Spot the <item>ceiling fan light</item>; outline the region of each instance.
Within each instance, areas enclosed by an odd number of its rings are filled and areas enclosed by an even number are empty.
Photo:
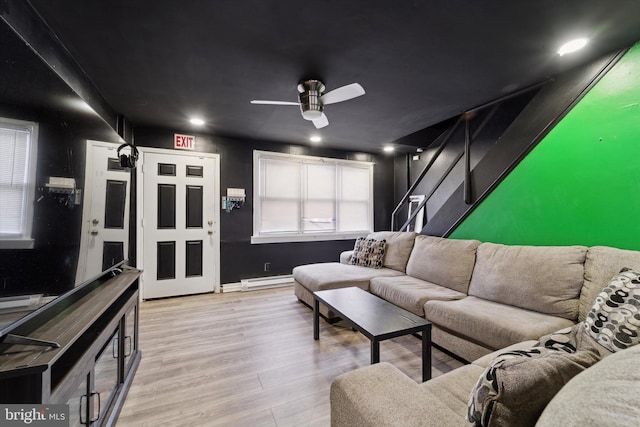
[[[322,111],[316,110],[304,110],[306,111],[302,111],[302,115],[305,120],[307,120],[311,121],[316,120],[322,117]]]

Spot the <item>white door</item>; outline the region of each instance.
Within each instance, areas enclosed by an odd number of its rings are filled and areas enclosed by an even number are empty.
[[[76,284],[82,283],[128,257],[129,216],[130,192],[130,169],[121,168],[117,154],[118,144],[95,141],[87,141],[87,148],[81,244],[78,267],[76,277]]]
[[[142,158],[142,176],[138,199],[143,204],[138,214],[142,219],[142,253],[138,259],[142,261],[142,298],[146,299],[219,291],[219,211],[218,207],[219,193],[219,159],[217,155],[145,148],[141,148]]]

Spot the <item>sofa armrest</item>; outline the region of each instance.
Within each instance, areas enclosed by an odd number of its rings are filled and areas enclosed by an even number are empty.
[[[383,362],[358,369],[341,375],[334,380],[330,388],[331,427],[386,427],[400,425],[404,427],[421,426],[437,426],[460,425],[460,418],[452,410],[442,403],[437,395],[424,386],[429,383],[418,384],[389,363]]]
[[[636,427],[640,418],[640,372],[637,367],[640,359],[640,344],[627,349],[611,354],[573,378],[556,394],[546,407],[538,420],[536,427],[554,427],[558,426],[579,427],[588,425],[595,426],[617,426]]]
[[[340,254],[340,263],[343,264],[350,264],[350,261],[354,252],[353,250],[348,250],[350,251],[345,251]]]

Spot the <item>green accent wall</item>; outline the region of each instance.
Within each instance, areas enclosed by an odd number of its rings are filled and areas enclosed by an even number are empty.
[[[603,245],[640,251],[640,43],[638,43],[605,75],[563,119],[466,219],[451,234],[451,238],[472,238],[496,243],[538,245]]]

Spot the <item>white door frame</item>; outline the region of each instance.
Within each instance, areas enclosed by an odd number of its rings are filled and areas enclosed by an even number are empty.
[[[93,140],[86,140],[86,147],[84,189],[82,199],[82,219],[80,248],[75,283],[76,286],[80,284],[85,280],[84,276],[86,268],[90,231],[90,218],[93,196],[92,191],[94,172],[94,147],[102,147],[116,150],[121,144],[109,142]],[[127,197],[131,194],[131,186],[129,185]],[[128,253],[124,253],[124,258],[128,260]],[[124,213],[128,216],[128,211]]]
[[[199,152],[136,146],[140,154],[137,164],[136,173],[136,268],[144,271],[144,232],[143,225],[144,217],[143,194],[143,185],[144,153],[152,153],[168,155],[179,155],[203,158],[212,158],[216,166],[214,187],[214,195],[213,232],[217,237],[217,242],[214,246],[214,293],[220,293],[220,186],[220,154]],[[140,288],[139,294],[141,301],[144,294],[144,275],[141,275],[139,284]]]

